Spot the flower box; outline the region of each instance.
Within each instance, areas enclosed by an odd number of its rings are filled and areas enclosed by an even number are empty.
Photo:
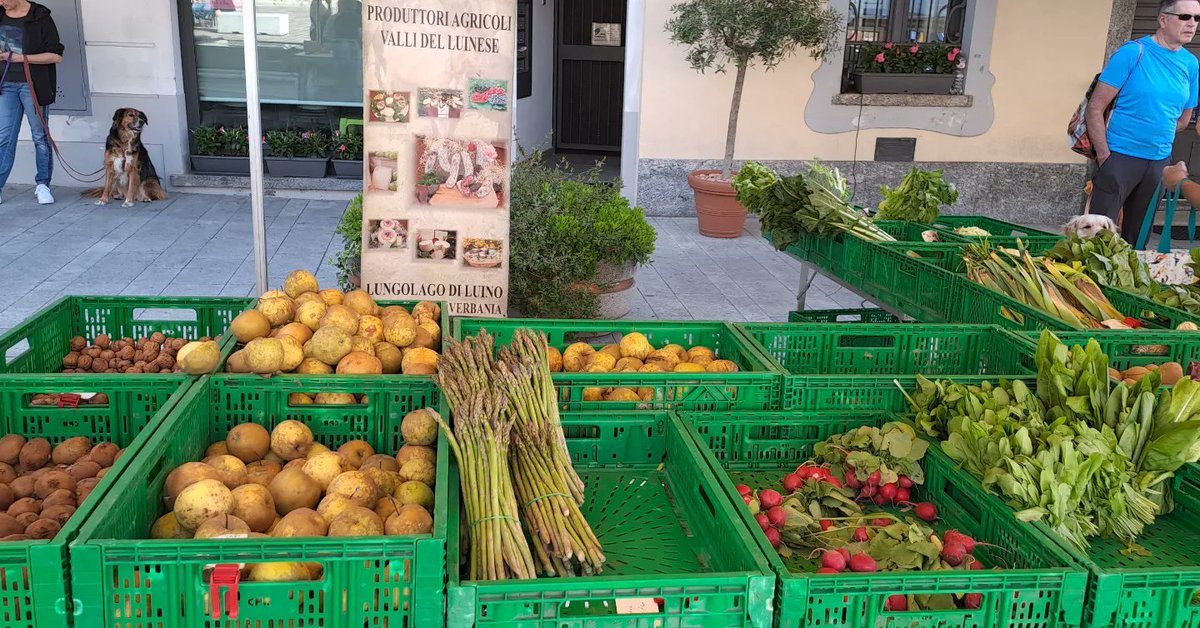
[[[326,173],[329,159],[324,157],[318,158],[292,158],[266,157],[264,160],[270,175],[278,177],[292,177],[323,178]]]
[[[930,94],[947,95],[952,93],[956,77],[952,74],[914,74],[855,72],[855,80],[861,94]]]
[[[335,176],[340,179],[362,179],[364,172],[364,165],[363,160],[354,160],[334,159],[332,162]]]
[[[245,156],[190,155],[192,171],[198,174],[223,174],[248,176],[250,172],[249,158]]]

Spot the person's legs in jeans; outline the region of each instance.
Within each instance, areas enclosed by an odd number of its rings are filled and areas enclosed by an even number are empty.
[[[1142,172],[1142,177],[1132,189],[1125,203],[1125,214],[1121,229],[1122,238],[1131,244],[1136,245],[1145,218],[1152,202],[1157,206],[1157,200],[1154,195],[1162,181],[1163,171],[1168,164],[1170,160],[1146,161]]]
[[[20,84],[14,83],[7,83],[0,86],[0,190],[5,185],[15,162],[17,140],[23,115],[23,106],[19,91]]]
[[[23,85],[20,93],[26,118],[30,127],[33,143],[35,148],[36,166],[36,176],[35,183],[49,187],[53,172],[53,155],[48,135],[35,108],[32,94],[27,85]],[[41,117],[48,120],[49,113],[48,107],[41,107]]]

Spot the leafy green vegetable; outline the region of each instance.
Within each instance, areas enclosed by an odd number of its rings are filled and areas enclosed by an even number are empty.
[[[913,168],[896,188],[890,188],[886,185],[880,186],[883,197],[875,220],[898,220],[931,224],[939,217],[941,206],[952,206],[958,199],[958,192],[954,185],[944,180],[942,170],[926,171],[919,168]]]
[[[848,466],[853,467],[855,476],[863,482],[877,470],[882,475],[879,484],[896,483],[900,475],[904,475],[917,484],[924,484],[923,471],[919,463],[927,451],[929,443],[919,437],[911,426],[898,422],[890,422],[880,427],[864,426],[841,435],[836,435],[814,446],[814,460],[829,464],[836,475],[845,476]]]

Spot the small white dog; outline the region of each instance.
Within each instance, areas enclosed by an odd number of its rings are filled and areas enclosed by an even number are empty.
[[[1115,222],[1106,216],[1094,214],[1085,214],[1073,218],[1064,225],[1062,231],[1063,235],[1069,237],[1073,235],[1083,238],[1093,237],[1104,231],[1109,231],[1119,235],[1119,231]]]

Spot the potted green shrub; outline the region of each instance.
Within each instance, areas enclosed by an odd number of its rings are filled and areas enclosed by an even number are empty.
[[[342,290],[348,292],[359,288],[361,283],[362,227],[363,211],[362,207],[363,197],[360,193],[348,205],[344,213],[343,219],[335,231],[343,240],[343,249],[333,261],[338,270],[337,279]]]
[[[364,141],[361,133],[349,132],[343,135],[338,131],[334,131],[330,145],[334,173],[337,178],[348,179],[362,179],[364,174],[363,163],[363,151]]]
[[[524,316],[544,318],[569,318],[612,319],[624,317],[630,309],[637,266],[649,263],[657,235],[639,207],[632,207],[620,193],[620,183],[603,181],[599,164],[586,171],[576,173],[564,161],[557,166],[547,165],[540,151],[527,155],[522,150],[522,159],[514,165],[511,188],[510,308]]]
[[[908,44],[875,43],[864,46],[857,66],[853,74],[855,82],[862,94],[952,94],[955,82],[955,70],[965,61],[959,48],[945,44]]]
[[[746,75],[757,63],[769,71],[793,54],[797,48],[807,49],[813,58],[820,59],[828,52],[835,49],[843,20],[837,12],[827,8],[825,0],[687,0],[672,6],[673,16],[665,26],[672,40],[688,47],[686,58],[692,68],[701,73],[711,70],[720,74],[731,64],[736,72],[727,129],[725,152],[721,170],[701,169],[689,173],[689,184],[694,191],[700,233],[712,237],[738,237],[744,225],[746,210],[737,202],[736,194],[731,185],[738,119]]]
[[[329,138],[323,131],[283,129],[268,131],[265,138],[269,154],[264,160],[268,171],[272,176],[320,178],[325,176],[329,160],[328,153]]]
[[[200,174],[239,175],[249,175],[249,146],[247,129],[243,128],[219,125],[198,127],[192,131],[193,151],[190,157],[193,172]]]

